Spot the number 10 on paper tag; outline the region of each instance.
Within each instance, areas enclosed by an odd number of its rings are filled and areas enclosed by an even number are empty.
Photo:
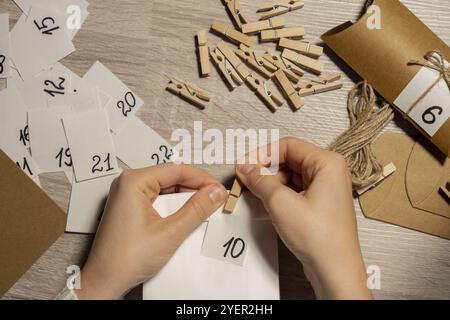
[[[202,247],[201,254],[208,257],[217,259],[241,266],[244,264],[245,257],[248,247],[248,233],[245,224],[248,222],[238,214],[225,214],[220,211],[216,213],[210,218]]]

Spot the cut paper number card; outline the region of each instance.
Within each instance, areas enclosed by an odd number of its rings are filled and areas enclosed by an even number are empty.
[[[0,78],[6,78],[9,76],[10,62],[10,47],[9,24],[9,14],[0,14]]]
[[[98,88],[111,97],[111,99],[106,107],[112,131],[118,134],[125,123],[125,122],[133,116],[143,104],[143,101],[124,84],[109,70],[102,64],[97,61],[88,71],[83,78]]]
[[[41,109],[33,109],[28,111],[28,120],[31,150],[34,158],[42,172],[72,171],[72,160],[61,119],[64,116],[70,114],[70,108],[58,107]]]
[[[113,134],[113,139],[116,147],[117,157],[129,167],[133,169],[137,169],[169,162],[172,160],[173,153],[172,148],[160,135],[138,118],[133,116],[123,127],[119,134]]]
[[[222,261],[201,255],[200,252],[208,222],[204,222],[197,229],[193,231],[177,250],[174,255],[158,274],[143,285],[143,300],[161,300],[165,299],[180,300],[209,300],[214,299],[237,300],[276,300],[280,298],[279,291],[278,264],[277,237],[270,220],[258,200],[248,193],[244,193],[239,201],[234,214],[239,214],[245,223],[247,247],[244,262],[242,266]],[[190,197],[192,193],[182,193],[169,195],[159,196],[153,206],[163,218],[176,212]],[[215,214],[223,214],[220,208]]]
[[[115,154],[115,150],[109,129],[107,117],[104,110],[98,109],[74,115],[63,117],[63,123],[73,162],[74,172],[76,181],[79,182],[118,173],[119,170]]]

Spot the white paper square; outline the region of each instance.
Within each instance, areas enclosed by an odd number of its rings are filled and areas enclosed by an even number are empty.
[[[14,27],[11,33],[11,50],[12,58],[23,80],[25,80],[45,70],[75,50],[75,49],[68,34],[65,15],[48,7],[33,6],[30,10],[28,16],[22,15]]]
[[[258,223],[248,225],[252,230],[249,245],[243,267],[237,265],[202,256],[200,252],[207,224],[203,223],[194,231],[180,247],[165,267],[153,278],[144,284],[143,291],[143,300],[160,300],[164,299],[183,300],[214,300],[218,299],[233,300],[246,300],[250,299],[263,300],[276,300],[280,299],[279,292],[278,265],[277,237],[270,220],[268,220],[265,212],[257,211],[262,207],[257,204],[251,211],[247,211],[253,203],[257,203],[257,199],[253,199],[251,195],[246,195],[238,212],[248,219],[254,219]],[[154,208],[163,216],[170,215],[180,208],[187,200],[191,194],[172,194],[158,197],[154,204]],[[216,214],[223,214],[220,208]]]
[[[425,97],[421,99],[417,105],[409,112],[409,117],[432,138],[442,126],[450,117],[450,90],[443,78]],[[416,75],[397,98],[393,103],[404,112],[408,112],[411,107],[428,89],[440,76],[437,71],[423,66]]]
[[[112,134],[117,153],[117,157],[129,167],[133,169],[137,169],[160,164],[170,162],[173,154],[171,146],[157,133],[138,118],[135,116],[129,119],[122,129],[119,134]]]
[[[107,116],[104,110],[98,109],[74,115],[63,117],[63,123],[73,162],[74,174],[77,182],[105,176],[118,173],[119,171],[113,143],[109,128]]]
[[[83,233],[95,233],[96,231],[109,193],[110,187],[115,178],[117,178],[118,174],[111,175],[81,182],[72,181],[72,188],[69,206],[67,223],[66,228],[66,232]]]
[[[71,113],[70,107],[52,107],[43,109],[33,109],[28,111],[28,121],[30,137],[30,145],[34,160],[36,161],[42,172],[72,171],[72,161],[62,122],[62,117]]]
[[[116,133],[119,133],[126,121],[130,119],[137,112],[144,102],[107,68],[104,65],[97,61],[88,71],[83,78],[84,79],[90,82],[112,98],[106,106],[112,131]]]
[[[7,78],[10,73],[10,43],[9,22],[9,14],[0,14],[0,78]]]

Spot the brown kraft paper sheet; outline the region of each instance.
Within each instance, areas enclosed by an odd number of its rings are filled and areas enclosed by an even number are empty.
[[[425,54],[431,51],[439,51],[446,60],[450,62],[450,48],[398,0],[375,0],[371,3],[381,9],[381,29],[368,29],[367,22],[371,15],[367,12],[355,23],[347,22],[325,33],[321,38],[330,48],[364,79],[369,82],[385,100],[392,104],[420,69],[422,67],[407,65],[412,60],[423,61]],[[426,132],[419,127],[411,120],[407,118],[418,130],[428,138],[446,155],[450,157],[450,118],[445,123],[433,137],[429,137]]]

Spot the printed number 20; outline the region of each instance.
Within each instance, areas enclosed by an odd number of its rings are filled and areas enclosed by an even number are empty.
[[[230,252],[230,256],[235,259],[242,255],[245,249],[245,243],[241,238],[237,238],[233,237],[222,246],[226,249],[224,255],[225,259],[227,256]]]
[[[132,92],[127,92],[124,97],[124,100],[121,100],[117,102],[117,107],[122,110],[122,112],[123,116],[127,117],[128,113],[132,111],[132,110],[136,105],[136,99]]]

